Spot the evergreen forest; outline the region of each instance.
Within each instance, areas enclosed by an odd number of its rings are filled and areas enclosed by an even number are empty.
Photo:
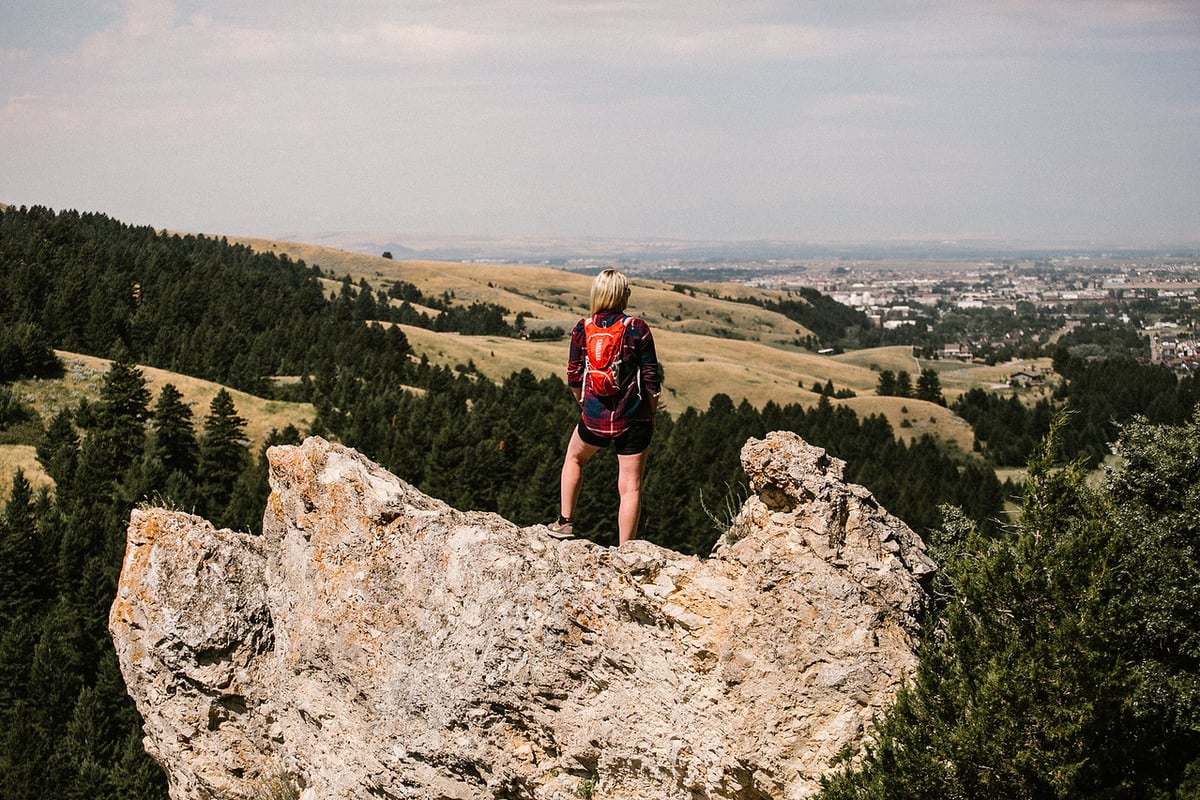
[[[141,502],[195,511],[219,525],[257,532],[267,493],[265,450],[248,451],[243,421],[228,392],[219,393],[201,418],[170,384],[152,397],[138,365],[158,367],[266,397],[311,402],[317,411],[310,430],[275,430],[265,444],[292,443],[312,433],[352,446],[421,489],[460,508],[494,511],[523,526],[551,520],[557,509],[558,471],[577,409],[563,380],[522,371],[496,383],[471,370],[432,365],[391,321],[464,333],[517,334],[504,308],[422,296],[416,287],[397,283],[391,297],[297,261],[208,237],[171,235],[93,214],[11,206],[0,214],[0,441],[33,445],[55,488],[38,491],[18,472],[0,518],[0,798],[165,798],[165,779],[141,749],[140,721],[123,687],[105,625],[123,555],[129,509]],[[1163,766],[1196,761],[1197,719],[1193,602],[1200,420],[1187,421],[1188,391],[1175,391],[1169,427],[1138,420],[1125,431],[1127,470],[1100,491],[1082,481],[1083,461],[1064,468],[1048,454],[1037,456],[1018,527],[1004,525],[1004,507],[1020,490],[1000,484],[986,460],[949,453],[928,436],[907,444],[882,416],[859,417],[825,393],[813,407],[753,404],[716,394],[707,408],[660,415],[643,493],[642,537],[675,550],[706,555],[747,493],[738,458],[743,441],[771,430],[792,430],[847,462],[846,474],[924,536],[947,566],[937,579],[921,670],[878,735],[871,757],[826,788],[834,797],[1071,797],[1083,785],[1111,796],[1168,797],[1194,783],[1194,772]],[[99,395],[44,421],[4,384],[26,376],[53,378],[62,368],[54,349],[112,358]],[[615,458],[604,452],[589,464],[575,530],[602,544],[615,544]],[[1013,695],[1023,679],[1080,703],[1057,729],[1049,713],[1025,720],[1038,698]],[[1005,779],[963,778],[975,758],[1010,756]],[[1179,488],[1161,503],[1141,470],[1158,470]],[[1144,726],[1119,747],[1103,739],[1126,720]],[[913,765],[896,755],[924,749],[924,734],[937,756]],[[1040,416],[1023,447],[1030,452],[1052,424]],[[1095,424],[1105,444],[1116,434],[1112,414]],[[1075,670],[1060,685],[1041,680],[1059,665]],[[1121,420],[1148,412],[1144,399],[1121,407]],[[1150,574],[1129,579],[1135,551]],[[979,729],[988,714],[1012,725]],[[1055,443],[1067,439],[1068,418],[1054,430]],[[1102,768],[1078,766],[1078,760],[1107,759]],[[1142,782],[1114,784],[1117,772]],[[1160,580],[1168,600],[1154,603]],[[1175,459],[1156,462],[1157,447]],[[1156,530],[1154,542],[1133,535]]]
[[[930,548],[940,567],[931,587],[933,600],[916,674],[877,724],[866,756],[825,781],[820,800],[936,800],[952,798],[1200,798],[1200,520],[1200,416],[1178,426],[1156,425],[1138,418],[1122,428],[1117,449],[1124,461],[1098,484],[1090,480],[1082,459],[1064,463],[1057,457],[1061,417],[1032,457],[1018,524],[1003,536],[985,536],[963,516],[951,513]]]

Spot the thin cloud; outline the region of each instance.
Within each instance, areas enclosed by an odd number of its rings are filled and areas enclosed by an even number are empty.
[[[768,59],[805,60],[825,58],[840,58],[860,51],[867,45],[859,36],[834,29],[803,25],[746,23],[727,26],[714,26],[694,31],[641,31],[628,34],[640,43],[642,52],[664,56],[692,58],[718,58],[724,61],[736,60],[753,62]]]
[[[1084,3],[1077,0],[1027,0],[1006,4],[1014,15],[1044,19],[1057,24],[1127,32],[1135,28],[1150,26],[1158,27],[1184,25],[1195,27],[1200,20],[1200,12],[1193,0],[1090,0]]]
[[[19,49],[13,48],[0,48],[0,65],[11,66],[29,61],[32,57],[33,51],[26,48]]]
[[[432,24],[409,24],[386,22],[365,29],[336,32],[331,37],[341,55],[361,58],[448,64],[458,59],[467,58],[489,52],[502,52],[502,41],[498,36]]]
[[[175,14],[175,3],[171,0],[124,0],[124,13],[121,24],[123,34],[135,39],[163,34],[172,28]]]
[[[917,103],[912,96],[868,92],[825,95],[816,99],[808,108],[809,112],[815,116],[829,118],[864,115],[875,115],[888,110],[912,108]]]
[[[26,111],[36,106],[40,99],[39,95],[28,93],[8,97],[2,111],[0,113],[11,124],[18,124]]]

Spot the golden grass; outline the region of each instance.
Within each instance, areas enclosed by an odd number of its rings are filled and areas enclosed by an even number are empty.
[[[440,333],[417,327],[401,325],[401,329],[416,353],[427,357],[431,363],[453,367],[473,362],[482,374],[490,379],[499,381],[520,370],[527,368],[540,378],[561,372],[558,361],[565,363],[566,340],[550,342],[526,340],[495,336],[463,336],[451,333]]]
[[[975,439],[969,425],[946,407],[910,398],[880,397],[874,394],[879,373],[843,358],[826,357],[756,342],[723,339],[668,330],[654,330],[656,349],[665,374],[662,409],[678,415],[689,407],[705,410],[716,393],[726,394],[737,404],[746,399],[759,409],[770,400],[782,405],[793,403],[809,406],[819,401],[811,386],[832,381],[836,389],[852,389],[858,397],[833,401],[851,407],[861,418],[874,413],[886,416],[897,436],[910,441],[926,433],[970,453]],[[402,326],[415,350],[426,355],[432,362],[453,367],[471,362],[486,376],[497,381],[525,367],[541,378],[557,374],[564,379],[568,345],[566,339],[552,342],[533,342],[500,337],[476,337],[442,333]],[[856,360],[863,364],[894,363],[896,348],[882,348],[884,352],[860,351]],[[945,391],[950,400],[960,389]]]
[[[919,362],[914,358],[911,346],[905,345],[873,348],[865,350],[853,351],[832,356],[831,360],[846,364],[870,369],[875,368],[879,370],[890,370],[894,372],[905,371],[914,376],[920,373]]]
[[[790,351],[760,343],[724,339],[667,330],[654,330],[656,349],[666,377],[665,383],[676,410],[680,411],[689,406],[705,409],[713,395],[724,392],[737,403],[746,398],[759,407],[770,399],[780,403],[800,402],[811,403],[818,397],[810,391],[811,384],[832,378],[837,386],[861,389],[874,386],[875,378],[869,371],[839,365],[824,358],[800,351]],[[569,344],[566,338],[555,341],[531,341],[492,336],[464,336],[401,326],[416,352],[425,354],[432,362],[451,366],[464,365],[471,361],[487,377],[498,380],[526,367],[540,377],[556,374],[564,378]]]
[[[0,445],[0,507],[8,501],[12,486],[12,479],[16,470],[20,469],[35,491],[46,486],[52,486],[53,482],[45,472],[37,460],[35,447],[26,445]]]
[[[356,285],[363,278],[377,291],[392,281],[402,280],[416,285],[426,296],[439,297],[452,292],[455,304],[493,303],[529,316],[533,327],[561,327],[567,330],[588,311],[588,298],[592,277],[539,266],[499,265],[388,259],[309,245],[254,239],[237,239],[241,243],[259,251],[281,254],[318,266],[333,278],[322,281],[327,292],[340,290],[340,278],[348,274]],[[717,299],[709,294],[734,297],[780,296],[784,293],[753,289],[736,284],[697,284],[695,293],[675,292],[671,283],[635,278],[630,311],[657,328],[770,342],[787,342],[809,335],[809,330],[779,314],[749,304]]]
[[[974,435],[969,425],[946,407],[913,398],[881,397],[871,393],[841,401],[852,409],[862,418],[875,414],[885,416],[889,421],[896,436],[910,442],[927,434],[969,453],[973,449]]]
[[[980,387],[990,391],[1010,392],[1009,379],[1014,372],[1049,370],[1053,360],[1049,358],[1025,359],[991,366],[984,364],[937,359],[922,359],[914,356],[909,346],[890,346],[850,352],[830,357],[842,363],[896,372],[907,371],[915,384],[921,372],[928,368],[937,372],[940,384],[948,403],[952,403],[957,397],[974,387]],[[1052,391],[1054,376],[1050,374],[1046,388],[1017,389],[1017,394],[1028,402],[1033,402]]]
[[[840,354],[830,358],[839,362],[881,370],[906,371],[915,379],[923,369],[935,369],[943,385],[950,383],[966,385],[1006,385],[1010,374],[1022,370],[1037,371],[1051,366],[1052,360],[1048,358],[1028,359],[991,366],[984,364],[951,360],[917,358],[911,347],[904,345],[873,348]]]
[[[977,386],[994,387],[1007,386],[1009,377],[1014,373],[1020,371],[1037,371],[1050,368],[1053,359],[1047,358],[1027,359],[990,366],[982,364],[922,360],[922,366],[926,368],[931,367],[938,370],[941,382],[968,386]]]

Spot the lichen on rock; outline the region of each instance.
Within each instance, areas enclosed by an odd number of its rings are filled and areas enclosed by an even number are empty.
[[[556,542],[541,525],[521,528],[493,514],[459,511],[430,498],[350,449],[313,437],[300,446],[271,448],[270,496],[261,537],[215,529],[199,517],[157,509],[139,509],[131,516],[125,562],[109,623],[128,688],[145,721],[146,748],[168,773],[172,799],[247,798],[285,775],[305,798],[571,798],[583,786],[596,798],[803,798],[812,794],[839,751],[860,744],[872,717],[887,705],[915,665],[913,641],[924,596],[919,580],[933,569],[918,537],[861,488],[843,482],[842,463],[792,434],[774,433],[746,443],[741,456],[754,493],[734,521],[741,536],[722,540],[708,559],[687,556],[638,540],[616,550],[581,540]]]

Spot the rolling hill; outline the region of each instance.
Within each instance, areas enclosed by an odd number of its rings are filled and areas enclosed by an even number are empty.
[[[948,403],[975,385],[991,389],[1005,386],[1015,365],[988,366],[916,359],[909,347],[884,347],[830,356],[817,355],[795,344],[810,332],[784,315],[723,298],[784,298],[788,293],[727,283],[677,285],[636,278],[628,311],[647,320],[653,327],[657,351],[665,372],[665,409],[676,414],[690,407],[704,409],[718,392],[759,407],[768,402],[811,404],[820,400],[812,385],[832,381],[836,389],[850,389],[859,396],[840,401],[861,415],[884,414],[900,437],[911,439],[927,433],[969,451],[974,437],[966,423],[942,406],[913,399],[876,397],[879,370],[907,371],[915,378],[925,368],[937,370]],[[490,302],[529,316],[528,326],[569,329],[586,313],[591,276],[543,267],[397,260],[296,243],[239,238],[241,244],[318,266],[327,274],[384,289],[396,280],[415,284],[427,297],[452,293],[455,303]],[[465,336],[402,326],[414,348],[435,363],[451,366],[471,364],[486,377],[498,380],[526,367],[540,377],[564,372],[567,342],[522,340],[496,336]],[[1049,359],[1021,363],[1022,368],[1049,366]],[[336,291],[338,281],[329,281],[330,291]]]

